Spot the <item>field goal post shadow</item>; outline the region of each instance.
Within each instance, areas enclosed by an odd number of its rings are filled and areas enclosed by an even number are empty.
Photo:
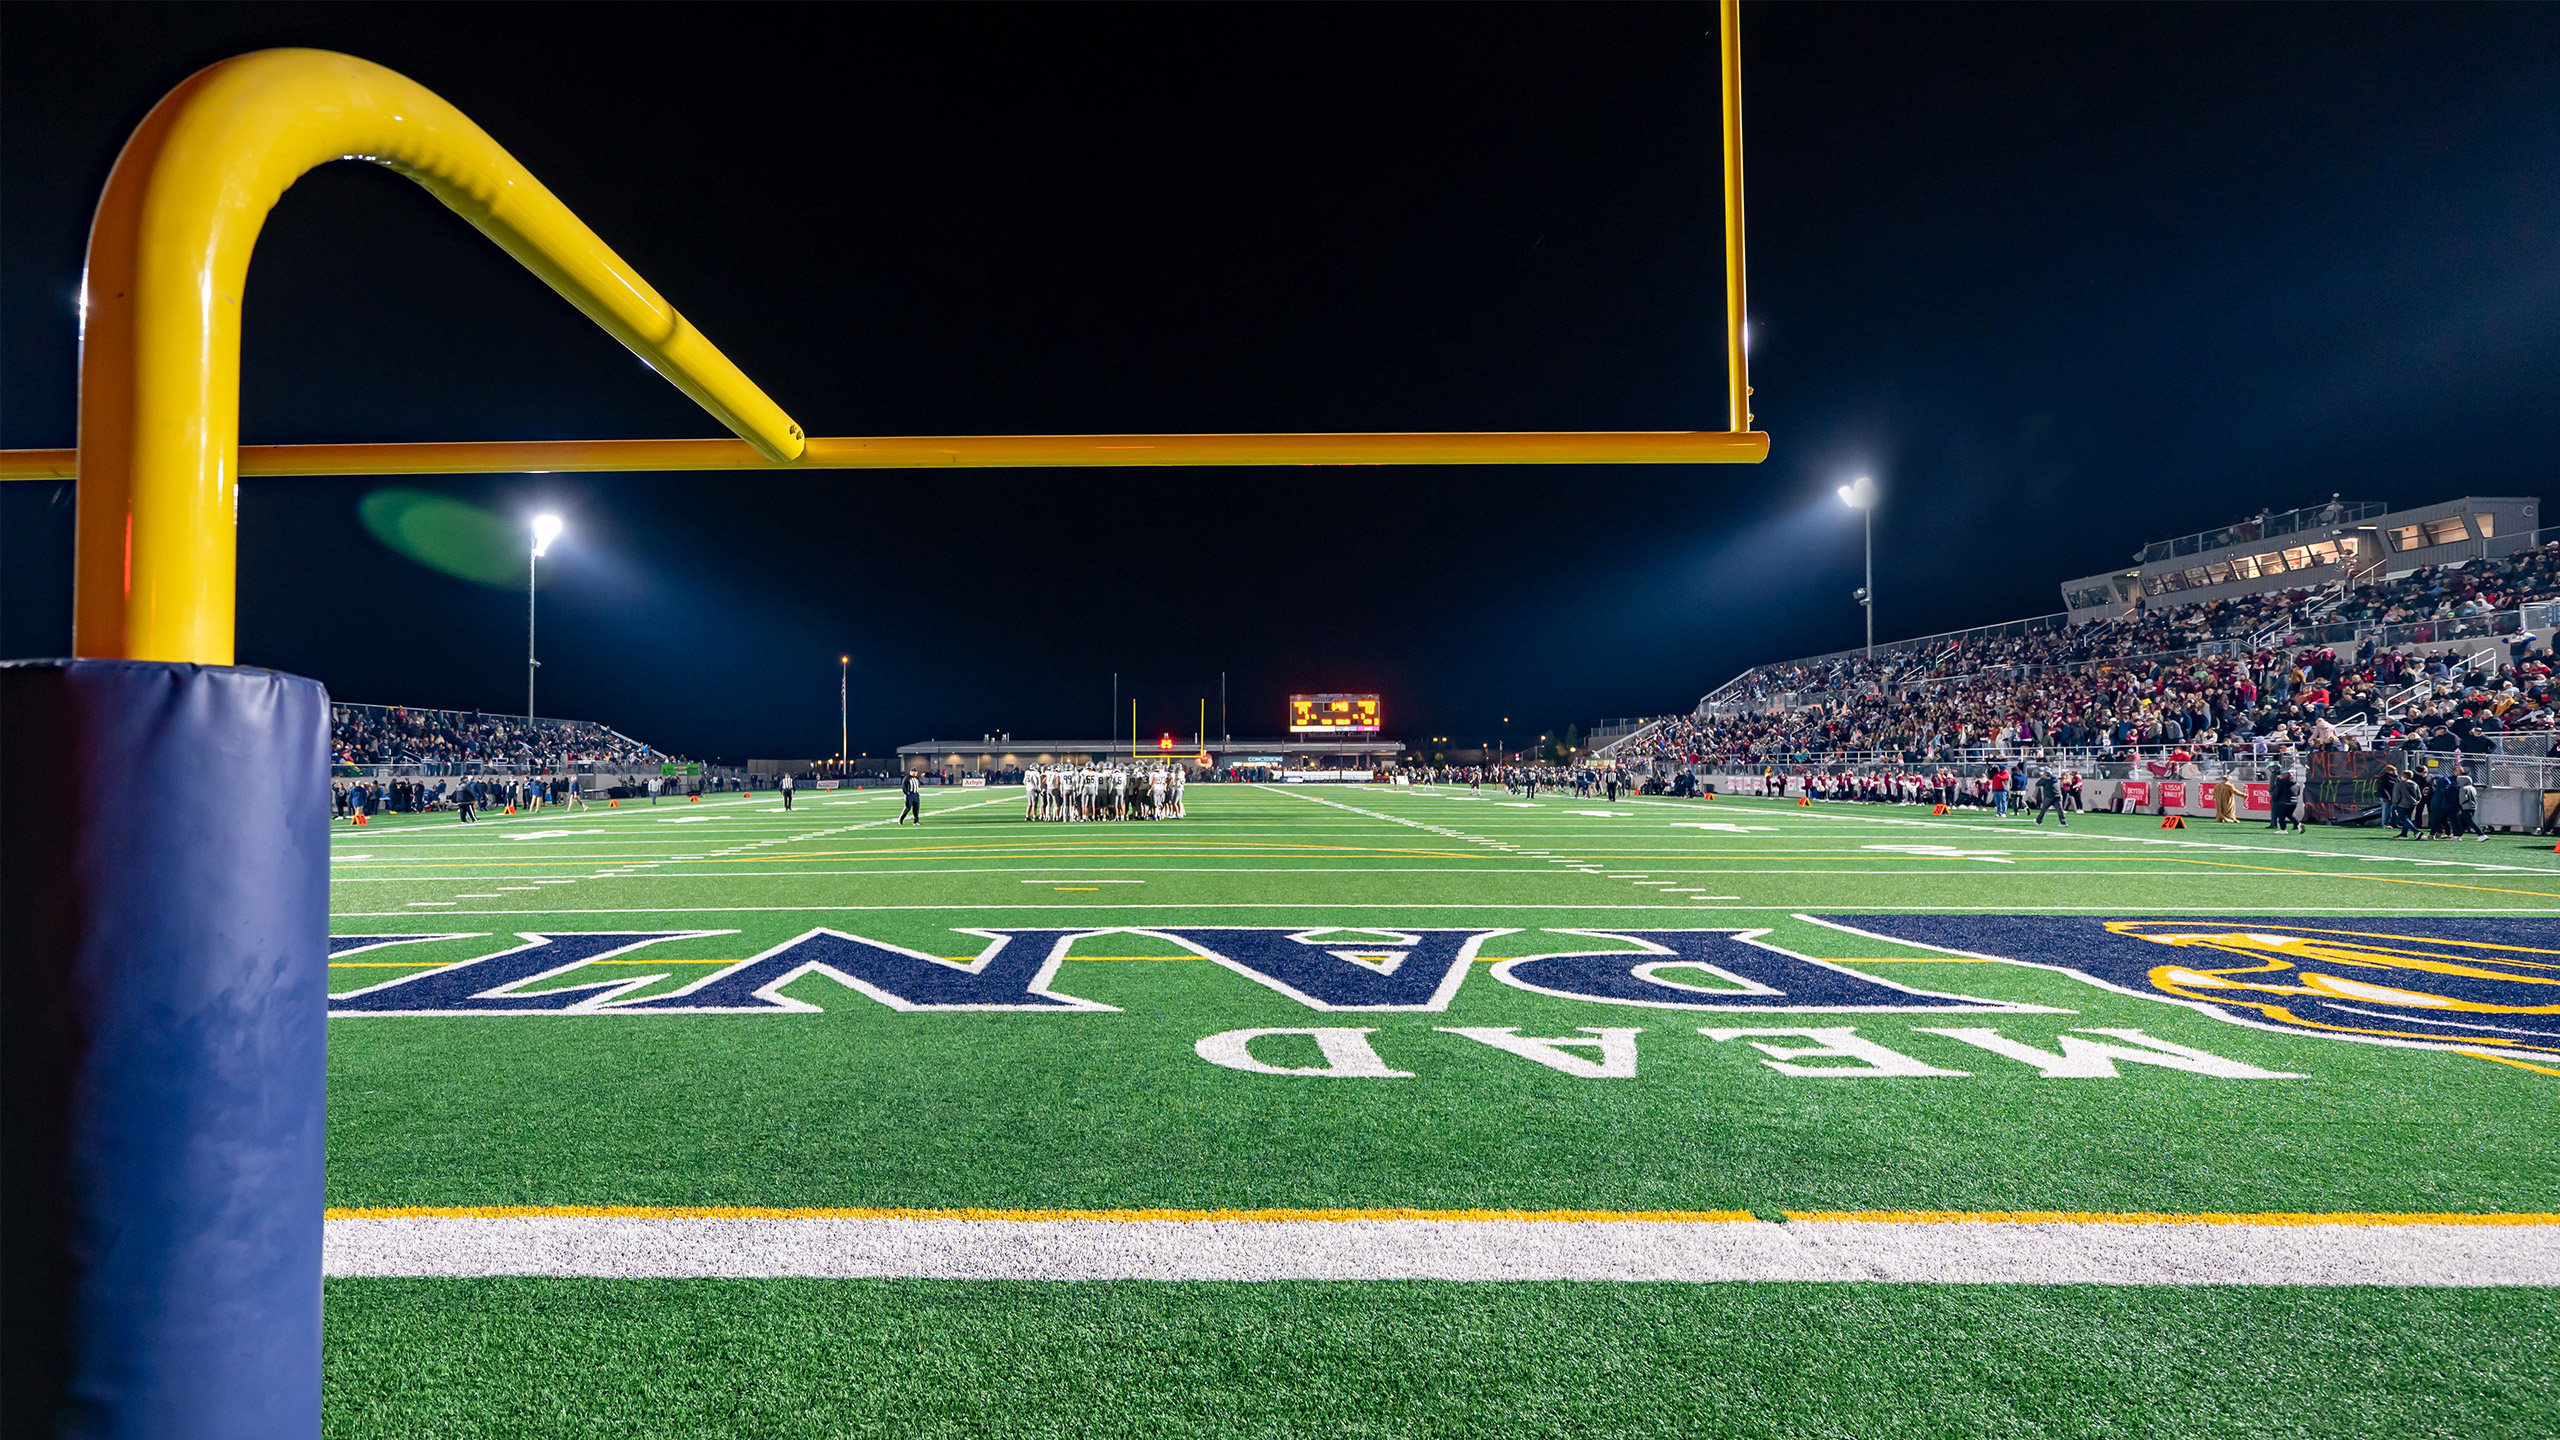
[[[78,448],[0,452],[0,480],[76,480],[74,659],[0,665],[0,936],[12,953],[0,1037],[6,1055],[5,1226],[13,1295],[4,1321],[6,1429],[137,1437],[177,1432],[303,1439],[320,1433],[320,1258],[324,1167],[329,703],[317,682],[235,665],[237,483],[246,475],[1000,466],[1756,463],[1769,439],[1750,428],[1745,331],[1738,0],[1719,0],[1729,429],[1702,431],[806,438],[799,425],[481,128],[426,87],[370,61],[310,48],[259,51],[207,66],[158,102],[120,152],[93,221],[83,286]],[[240,295],[266,214],[302,173],[340,158],[365,159],[409,176],[493,240],[729,427],[733,440],[239,447]],[[242,762],[275,782],[244,804],[231,778]],[[212,828],[154,824],[170,812],[220,816]],[[195,1007],[173,1026],[172,993]]]

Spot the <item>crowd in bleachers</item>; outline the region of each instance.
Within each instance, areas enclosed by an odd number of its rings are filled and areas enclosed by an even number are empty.
[[[1613,765],[1605,766],[1585,761],[1562,763],[1543,761],[1489,765],[1397,764],[1379,772],[1379,779],[1411,784],[1462,787],[1481,795],[1488,786],[1498,786],[1511,795],[1532,798],[1540,794],[1615,801],[1622,796],[1674,794],[1685,796],[1696,793],[1694,777],[1635,776]]]
[[[332,762],[343,765],[386,764],[552,771],[583,765],[611,769],[653,766],[671,758],[593,722],[488,715],[484,713],[342,704],[332,708]]]
[[[2480,644],[2500,663],[2456,671],[2464,656],[2418,655],[2366,639],[2343,647],[2302,641],[2311,623],[2375,626],[2494,613],[2560,597],[2560,543],[2498,560],[2420,570],[2340,596],[2336,586],[2157,608],[2072,629],[2059,616],[1857,654],[1758,667],[1692,715],[1666,717],[1619,749],[1620,756],[1742,768],[1874,753],[1932,762],[1970,753],[2186,747],[2227,760],[2366,744],[2546,754],[2559,723],[2548,639],[2524,631]]]
[[[2336,612],[2334,618],[2346,621],[2393,624],[2481,615],[2560,598],[2560,541],[2507,556],[2462,566],[2427,567],[2384,585],[2357,589]]]

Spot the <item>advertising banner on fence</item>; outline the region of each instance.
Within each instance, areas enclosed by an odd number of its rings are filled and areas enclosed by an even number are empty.
[[[2122,782],[2121,788],[2125,804],[2128,810],[2143,807],[2151,804],[2151,782],[2142,780],[2128,780]]]

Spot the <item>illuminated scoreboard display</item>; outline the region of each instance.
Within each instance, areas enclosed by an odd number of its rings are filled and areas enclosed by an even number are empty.
[[[1378,696],[1374,694],[1315,694],[1290,696],[1290,729],[1291,734],[1375,734],[1380,730]]]

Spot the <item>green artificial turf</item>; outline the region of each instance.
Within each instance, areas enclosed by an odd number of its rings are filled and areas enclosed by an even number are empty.
[[[332,1205],[1388,1206],[1637,1209],[2560,1210],[2560,1148],[2548,1123],[2555,1078],[2466,1056],[2268,1034],[2025,967],[1956,962],[1868,966],[1896,982],[2069,1013],[1974,1016],[1727,1014],[1632,1008],[1542,996],[1497,984],[1479,963],[1446,1012],[1326,1015],[1160,940],[1114,934],[1080,941],[1054,986],[1119,1013],[900,1013],[820,976],[789,988],[819,1015],[346,1018],[332,1024]],[[881,827],[894,802],[666,806],[472,827],[430,821],[341,839],[340,932],[478,931],[477,938],[362,952],[335,974],[342,989],[505,948],[518,930],[738,930],[661,944],[556,983],[666,972],[660,992],[744,957],[822,925],[960,958],[985,944],[955,927],[1120,924],[1517,926],[1484,947],[1488,959],[1592,945],[1557,928],[1768,927],[1771,941],[1819,956],[1926,956],[1792,919],[1794,907],[1857,911],[1918,891],[1940,905],[2151,900],[2245,906],[2262,870],[2318,872],[2311,902],[2488,900],[2560,907],[2560,874],[2406,867],[2396,876],[2354,856],[2386,842],[2330,830],[2261,854],[2106,844],[2087,831],[2132,835],[2135,817],[2084,817],[2075,837],[2000,832],[1988,817],[1915,827],[1908,808],[1839,807],[1815,815],[1731,800],[1687,805],[1547,802],[1535,809],[1344,786],[1314,798],[1262,789],[1195,787],[1190,820],[1149,824],[1025,825],[1012,798],[957,791],[933,825]],[[2047,1049],[2070,1027],[2124,1027],[2302,1079],[2240,1082],[2130,1065],[2119,1080],[2059,1081],[1921,1028],[1978,1024]],[[1221,1030],[1356,1023],[1408,1081],[1321,1081],[1243,1074],[1199,1060],[1193,1043]],[[1965,1078],[1823,1080],[1777,1074],[1746,1044],[1706,1040],[1699,1027],[1842,1026]],[[1567,1037],[1592,1024],[1642,1027],[1635,1080],[1579,1080],[1434,1028],[1495,1025]],[[1627,877],[1709,883],[1722,899],[1671,902]],[[389,918],[377,912],[423,894],[504,894]],[[1976,859],[1866,850],[1873,843],[1941,845]],[[2516,848],[2464,844],[2431,850],[2509,863]],[[1745,834],[1676,828],[1708,816]],[[1549,863],[1596,858],[1598,875]]]
[[[1898,983],[2067,1012],[1999,1015],[1713,1013],[1617,1007],[1506,988],[1477,963],[1445,1013],[1322,1013],[1164,942],[1120,933],[1080,941],[1052,986],[1117,1012],[902,1013],[816,975],[787,990],[821,1014],[341,1018],[331,1023],[328,1199],[333,1206],[639,1205],[2249,1211],[2560,1211],[2560,1078],[2471,1057],[2252,1030],[2038,969],[1937,957],[1792,918],[1915,909],[2107,916],[2560,916],[2560,868],[2537,842],[2405,844],[2363,832],[2204,826],[2166,837],[2145,817],[2080,816],[2068,837],[2018,819],[1750,800],[1607,802],[1348,787],[1196,787],[1183,822],[1026,825],[1016,791],[935,793],[924,827],[893,827],[894,797],[809,794],[787,815],[768,798],[337,828],[333,927],[339,935],[466,934],[467,938],[352,953],[331,974],[340,991],[503,950],[521,933],[699,931],[544,984],[661,974],[657,994],[822,926],[953,958],[981,950],[965,926],[1509,927],[1484,960],[1593,946],[1558,929],[1742,928]],[[374,1279],[330,1282],[327,1424],[338,1435],[973,1435],[2488,1436],[2554,1434],[2553,1292],[1792,1285],[1102,1284]],[[2302,1079],[2233,1081],[2127,1064],[2120,1079],[2056,1080],[1920,1027],[1978,1025],[2047,1049],[2069,1028],[2122,1027]],[[1212,1032],[1307,1025],[1360,1025],[1403,1080],[1310,1080],[1222,1070],[1192,1050]],[[1783,1075],[1699,1027],[1840,1026],[1963,1077],[1827,1079]],[[1450,1024],[1570,1037],[1582,1026],[1641,1027],[1633,1080],[1581,1080],[1435,1028]],[[1256,1054],[1312,1064],[1309,1043],[1274,1036]]]
[[[338,1437],[1155,1437],[1726,1437],[1730,1440],[1993,1440],[1997,1437],[2246,1437],[2547,1437],[2560,1406],[2560,1307],[2551,1291],[1898,1286],[1352,1283],[1219,1284],[529,1280],[330,1282],[326,1431]]]

